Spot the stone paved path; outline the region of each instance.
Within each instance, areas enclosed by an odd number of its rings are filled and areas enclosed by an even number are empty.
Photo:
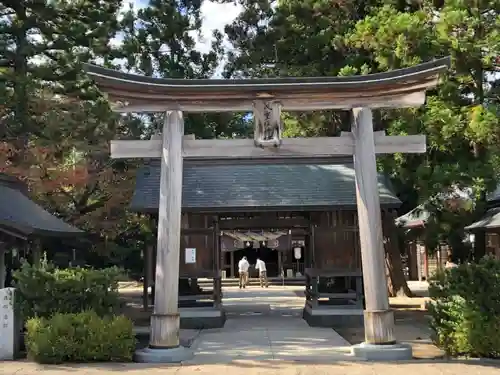
[[[256,287],[241,289],[235,288],[224,288],[224,305],[228,319],[224,327],[220,329],[202,331],[195,341],[192,347],[195,353],[195,358],[186,364],[214,364],[229,363],[240,360],[252,360],[265,361],[269,360],[296,361],[311,361],[330,362],[338,360],[345,360],[348,353],[349,343],[332,329],[316,328],[309,327],[301,317],[304,300],[298,296],[293,289],[274,287],[263,289]]]
[[[268,314],[261,316],[249,316],[229,318],[223,329],[202,331],[192,348],[195,353],[194,360],[188,362],[189,364],[228,363],[238,360],[256,360],[260,361],[271,360],[294,361],[332,362],[340,360],[346,360],[349,352],[349,343],[345,340],[332,329],[312,328],[307,325],[304,320],[297,316],[273,314]]]

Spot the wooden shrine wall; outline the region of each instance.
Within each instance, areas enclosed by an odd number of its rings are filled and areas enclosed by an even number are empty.
[[[354,210],[344,210],[340,211],[311,213],[311,220],[315,226],[314,233],[314,268],[327,269],[335,268],[352,269],[361,269],[361,258],[358,229],[357,214]]]
[[[180,275],[194,277],[196,276],[203,277],[203,273],[207,271],[213,271],[215,268],[215,260],[214,241],[213,234],[191,234],[181,236],[180,267]],[[195,214],[183,214],[182,219],[182,228],[210,228],[212,223],[207,215]],[[196,249],[196,263],[186,263],[186,248],[192,248]]]
[[[311,222],[314,226],[314,249],[307,245],[310,240],[306,240],[306,247],[304,256],[307,264],[312,264],[312,268],[327,269],[336,268],[361,270],[361,257],[357,217],[357,212],[353,210],[339,210],[327,212],[310,212]],[[206,277],[202,274],[215,271],[217,266],[216,257],[216,252],[213,233],[197,234],[192,233],[181,236],[180,269],[180,276]],[[182,228],[210,228],[213,224],[213,215],[195,214],[183,214],[182,221]],[[186,248],[196,248],[196,263],[192,264],[186,262]],[[291,247],[288,239],[286,247]],[[384,232],[387,232],[387,225],[384,226]],[[292,249],[290,248],[290,257]]]

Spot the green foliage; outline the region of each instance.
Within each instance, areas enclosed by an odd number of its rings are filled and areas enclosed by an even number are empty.
[[[111,163],[109,159],[109,141],[121,130],[118,123],[119,117],[111,113],[109,104],[89,81],[82,70],[81,63],[102,61],[109,66],[114,54],[113,40],[119,30],[118,14],[123,0],[78,0],[74,1],[56,0],[18,1],[0,1],[0,95],[1,109],[0,143],[5,142],[15,150],[6,162],[0,160],[0,168],[27,180],[34,195],[52,212],[81,228],[107,235],[111,232],[110,224],[125,216],[125,206],[132,189],[124,163]],[[137,133],[137,124],[124,117],[123,122],[128,124],[130,129],[124,134]],[[83,100],[75,100],[76,96]]]
[[[100,316],[110,315],[119,308],[118,279],[121,273],[118,268],[110,268],[102,270],[97,270],[80,268],[58,269],[51,265],[44,267],[35,267],[25,262],[20,269],[13,274],[17,291],[16,303],[24,319],[39,317],[47,318],[57,313],[78,313],[85,310],[92,310]]]
[[[201,18],[200,13],[203,2],[198,0],[188,0],[181,3],[161,0],[150,0],[139,10],[131,8],[125,12],[121,24],[124,35],[116,56],[126,60],[124,69],[150,76],[169,78],[209,78],[215,74],[222,57],[222,36],[219,31],[214,32],[211,48],[207,51],[199,51],[196,47],[196,34],[201,28]],[[218,113],[214,114],[188,114],[185,119],[185,134],[193,134],[198,138],[228,138],[246,136],[252,132],[248,119],[244,114]],[[163,114],[159,115],[154,114],[146,117],[151,123],[153,129],[161,129],[163,122]]]
[[[0,6],[0,44],[0,67],[7,68],[9,73],[6,78],[6,85],[9,89],[3,92],[8,97],[2,97],[2,102],[11,108],[15,116],[8,118],[9,129],[13,138],[17,135],[25,137],[38,131],[30,106],[30,87],[35,80],[38,84],[50,82],[51,88],[59,92],[76,91],[82,84],[81,71],[78,67],[80,62],[90,60],[111,52],[109,41],[115,36],[118,29],[117,15],[121,5],[121,0],[81,0],[77,1],[47,0],[35,1],[19,0],[17,1],[1,1]]]
[[[83,312],[74,314],[66,314],[58,313],[48,319],[44,318],[32,318],[27,323],[26,346],[29,358],[39,363],[50,364],[56,364],[66,362],[96,362],[100,361],[123,362],[131,361],[136,343],[132,322],[127,318],[123,316],[107,317],[101,318],[94,312]]]
[[[355,25],[356,21],[363,17],[374,1],[363,1],[353,0],[338,2],[322,0],[289,0],[285,1],[267,0],[241,1],[243,8],[241,13],[233,23],[224,29],[234,49],[228,53],[228,62],[225,67],[225,77],[325,76],[348,75],[359,72],[364,74],[370,71],[370,66],[364,64],[366,54],[350,53],[350,48],[346,48],[343,37]],[[285,119],[285,136],[292,137],[339,135],[340,131],[349,130],[349,115],[344,111],[319,111],[289,115]],[[347,64],[351,68],[344,68]]]
[[[464,227],[483,214],[485,192],[493,190],[500,175],[498,162],[500,129],[498,97],[493,88],[499,84],[493,57],[500,55],[500,35],[498,31],[500,1],[472,3],[458,0],[440,2],[424,1],[422,7],[412,10],[394,3],[376,7],[347,34],[345,40],[347,45],[364,53],[368,52],[372,61],[373,71],[385,70],[405,67],[446,55],[452,55],[452,68],[442,79],[442,84],[438,89],[428,92],[427,105],[419,109],[409,109],[394,111],[383,111],[380,119],[390,134],[426,134],[428,151],[425,155],[400,155],[381,157],[378,162],[384,172],[390,175],[402,201],[401,213],[405,213],[422,203],[433,214],[425,228],[425,237],[427,248],[434,250],[439,243],[447,243],[455,253],[463,253]],[[482,197],[471,210],[447,210],[438,197],[466,187],[472,189],[472,197]]]
[[[435,39],[432,34],[431,15],[423,11],[412,12],[400,12],[392,6],[383,6],[357,23],[353,31],[347,34],[346,43],[357,48],[362,48],[366,50],[376,49],[377,53],[373,57],[380,70],[394,69],[417,64],[432,58],[435,51]]]
[[[500,358],[500,337],[498,333],[500,329],[500,261],[489,257],[481,259],[477,264],[463,264],[458,267],[438,273],[430,282],[430,295],[432,302],[429,306],[429,311],[431,315],[431,326],[434,342],[449,355],[454,356],[462,355],[476,357]]]

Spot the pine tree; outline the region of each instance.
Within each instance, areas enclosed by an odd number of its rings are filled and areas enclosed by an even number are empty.
[[[128,200],[122,198],[131,191],[126,189],[127,173],[119,174],[109,160],[109,141],[117,131],[118,119],[111,113],[107,102],[90,83],[81,69],[81,62],[109,62],[114,56],[111,42],[119,30],[118,13],[122,0],[75,1],[55,0],[17,0],[13,1],[0,1],[0,67],[1,71],[0,100],[3,104],[1,116],[2,123],[0,137],[3,149],[9,151],[3,153],[0,168],[27,180],[40,201],[54,213],[85,228],[100,231],[105,223],[111,223],[109,206],[114,205],[123,208]],[[89,214],[96,216],[91,220]]]
[[[223,55],[222,35],[219,31],[214,31],[211,49],[208,53],[202,53],[196,49],[195,35],[200,33],[202,22],[200,15],[202,1],[198,0],[179,1],[163,0],[150,0],[146,6],[138,10],[131,8],[125,15],[122,21],[122,25],[124,37],[121,49],[121,57],[126,60],[125,67],[129,71],[150,76],[169,78],[210,78],[216,73]],[[185,121],[186,134],[194,134],[199,138],[230,137],[247,136],[251,130],[244,114],[218,113],[220,114],[187,114]],[[154,128],[161,129],[163,119],[163,115],[156,114],[149,117]]]

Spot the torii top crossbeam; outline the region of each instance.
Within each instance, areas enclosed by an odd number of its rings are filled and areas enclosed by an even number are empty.
[[[330,109],[349,109],[358,107],[381,108],[395,108],[419,106],[425,103],[425,91],[436,86],[440,74],[448,69],[451,60],[447,57],[408,68],[361,76],[337,77],[320,77],[248,79],[168,79],[148,77],[116,71],[92,65],[86,65],[86,70],[103,92],[107,93],[110,101],[122,103],[121,107],[114,108],[119,112],[163,112],[167,110],[180,110],[184,112],[232,112],[252,110],[255,100],[279,101],[283,111],[306,111]]]

